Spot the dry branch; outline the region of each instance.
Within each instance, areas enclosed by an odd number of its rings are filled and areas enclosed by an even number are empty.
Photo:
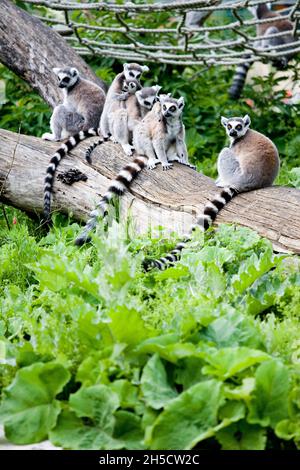
[[[149,226],[163,225],[168,231],[176,231],[181,234],[185,233],[196,214],[216,191],[215,185],[211,179],[184,166],[177,164],[171,171],[163,172],[160,166],[154,171],[144,170],[132,186],[131,192],[121,198],[121,212],[124,217],[130,210],[138,232],[146,232]],[[216,223],[229,222],[252,228],[273,242],[274,247],[280,251],[291,251],[300,254],[300,191],[293,188],[273,187],[238,195],[217,217]],[[17,134],[0,129],[0,200],[6,203],[26,211],[40,213],[43,205],[43,182],[47,165],[50,157],[56,149],[57,144],[41,141],[41,139]],[[107,143],[95,149],[92,168],[84,161],[84,154],[87,147],[86,141],[60,163],[58,174],[71,168],[76,168],[86,174],[88,178],[87,182],[80,181],[71,186],[67,186],[56,179],[54,187],[53,209],[72,214],[76,220],[85,220],[89,211],[94,208],[94,204],[105,191],[111,180],[128,160],[119,147],[112,143]]]

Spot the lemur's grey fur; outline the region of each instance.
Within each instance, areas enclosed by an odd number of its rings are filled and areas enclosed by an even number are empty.
[[[58,79],[58,86],[63,89],[64,97],[63,103],[55,107],[50,120],[51,133],[47,133],[43,134],[42,138],[47,140],[58,141],[63,140],[74,134],[82,130],[87,130],[91,127],[98,126],[105,99],[105,94],[102,88],[94,83],[81,77],[77,69],[73,67],[67,67],[65,68],[54,68],[53,71]]]
[[[51,159],[46,172],[44,192],[44,205],[43,222],[48,225],[50,221],[51,197],[55,173],[61,159],[65,157],[69,151],[73,149],[82,141],[91,136],[101,135],[99,126],[100,116],[103,107],[103,103],[97,111],[97,119],[94,119],[88,127],[84,124],[83,129],[71,136],[55,153]],[[143,66],[134,63],[132,64],[124,64],[124,71],[115,78],[112,84],[115,95],[121,99],[118,103],[122,103],[122,93],[127,93],[129,89],[127,81],[132,82],[136,82],[136,78],[145,70]],[[75,69],[71,68],[71,75],[70,80],[67,80],[65,69],[62,75],[57,69],[56,72],[61,82],[60,86],[71,88],[70,96],[73,96],[77,81],[74,84],[75,75],[73,75]],[[86,121],[91,122],[90,116],[92,115],[91,113],[94,108],[95,96],[89,92],[89,88],[83,91],[87,96],[86,98],[87,102],[92,101],[91,107],[87,113]],[[82,78],[78,81],[80,87],[84,83]],[[85,97],[79,97],[83,102]],[[103,137],[103,141],[108,139],[108,137]],[[84,108],[82,105],[79,109]],[[123,84],[125,88],[123,91]]]
[[[100,122],[100,128],[102,136],[105,138],[111,137],[113,141],[120,144],[127,155],[131,155],[133,150],[131,145],[129,143],[129,139],[127,121],[127,114],[122,99],[118,96],[120,87],[120,83],[123,83],[124,77],[129,80],[132,79],[139,80],[143,72],[147,72],[149,69],[146,65],[142,66],[138,64],[124,64],[124,71],[115,78],[108,91]],[[122,96],[126,99],[126,94]]]
[[[184,101],[183,97],[176,99],[173,98],[169,95],[160,95],[159,102],[154,105],[152,109],[142,121],[136,125],[133,131],[133,145],[137,154],[146,156],[148,159],[147,168],[154,169],[157,163],[161,163],[164,170],[171,169],[173,160],[191,166],[188,161],[188,156],[185,141],[185,129],[182,120],[182,113],[184,106]]]
[[[97,206],[95,210],[91,212],[90,217],[84,229],[75,242],[77,245],[81,245],[90,239],[90,233],[95,227],[99,216],[106,216],[108,205],[113,197],[122,195],[146,165],[152,170],[158,162],[162,163],[163,169],[169,169],[173,163],[169,163],[168,158],[172,161],[176,160],[186,165],[191,166],[188,161],[187,152],[184,139],[184,127],[181,120],[181,116],[184,103],[183,98],[176,100],[168,95],[163,95],[159,96],[159,102],[155,103],[156,99],[150,101],[146,94],[144,98],[144,105],[151,104],[153,107],[143,119],[133,125],[134,145],[136,149],[137,156],[121,170]],[[140,104],[143,94],[143,90],[152,90],[151,89],[144,89],[137,93]],[[159,91],[160,87],[152,87],[152,89]]]
[[[133,148],[130,144],[132,140],[132,134],[133,128],[137,125],[140,120],[144,118],[147,112],[151,110],[154,104],[158,99],[157,95],[161,88],[160,86],[156,85],[151,87],[145,87],[132,94],[128,91],[119,95],[117,99],[123,102],[123,108],[118,109],[116,119],[114,114],[110,117],[111,121],[110,125],[112,133],[111,139],[117,143],[123,142],[126,146],[128,145]],[[85,155],[88,162],[91,163],[91,155],[94,149],[99,145],[103,143],[103,139],[100,140],[92,144],[87,150]]]
[[[278,21],[275,22],[258,24],[256,27],[257,36],[263,36],[263,38],[255,42],[255,47],[267,48],[286,44],[287,46],[295,40],[293,36],[293,24],[291,21],[277,13],[270,11],[266,4],[260,4],[260,5],[248,8],[257,19],[261,20],[278,17]],[[243,64],[238,65],[234,76],[232,85],[229,90],[229,96],[233,99],[238,99],[242,92],[251,63],[245,60]],[[289,53],[287,47],[287,52],[285,56],[278,57],[272,61],[273,65],[278,69],[282,69],[286,67],[293,54]],[[276,37],[269,37],[280,32],[287,32],[284,35]],[[250,56],[245,56],[246,59]]]
[[[215,219],[219,211],[238,193],[261,188],[272,185],[278,173],[280,163],[277,149],[271,140],[262,134],[249,129],[251,119],[247,116],[227,119],[223,117],[221,119],[222,124],[225,128],[231,142],[229,147],[224,148],[220,153],[218,159],[218,178],[215,184],[223,188],[204,208],[203,212],[198,216],[195,224],[191,226],[190,231],[178,245],[167,255],[157,260],[145,260],[143,265],[145,270],[153,268],[164,269],[180,259],[182,251],[190,240],[192,232],[198,227],[203,231],[207,230],[211,225]]]
[[[110,202],[114,196],[121,196],[145,166],[148,158],[138,155],[120,171],[116,178],[112,182],[105,194],[97,205],[96,209],[90,213],[90,217],[82,232],[77,238],[75,243],[80,246],[89,240],[91,231],[96,227],[98,217],[100,216],[104,217],[107,213],[107,209]],[[161,87],[156,85],[151,87],[146,87],[136,93],[136,95],[129,98],[133,103],[129,103],[130,111],[128,121],[128,127],[131,131],[143,116],[144,117],[151,109],[158,99],[159,99],[157,95]],[[86,157],[90,160],[90,152]],[[91,146],[90,150],[94,150]]]

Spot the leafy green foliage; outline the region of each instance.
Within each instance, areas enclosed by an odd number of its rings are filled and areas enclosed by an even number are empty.
[[[299,317],[300,290],[299,257],[275,255],[269,242],[247,228],[222,225],[200,242],[196,235],[183,254],[181,262],[164,272],[141,273],[141,260],[144,255],[160,256],[173,247],[177,239],[176,233],[167,242],[163,234],[157,239],[131,233],[121,224],[114,222],[107,231],[100,225],[91,245],[79,249],[72,244],[80,227],[59,215],[54,218],[54,226],[46,238],[41,234],[37,224],[16,210],[5,208],[9,226],[0,218],[0,419],[4,424],[7,439],[17,443],[37,442],[47,437],[55,444],[67,449],[189,449],[195,447],[207,448],[212,440],[223,449],[269,449],[278,439],[282,448],[300,445],[299,360],[300,356]],[[266,133],[274,140],[280,151],[283,166],[277,182],[299,188],[299,106],[286,105],[283,92],[274,92],[275,76],[255,79],[261,93],[249,85],[245,87],[244,98],[238,102],[229,101],[227,93],[233,71],[213,67],[201,73],[194,67],[172,67],[166,64],[151,64],[151,77],[144,84],[159,83],[165,92],[183,95],[186,100],[184,116],[189,154],[199,170],[212,177],[216,176],[216,158],[226,139],[219,116],[250,114],[253,128]],[[0,127],[39,136],[49,128],[50,109],[27,86],[4,67],[0,67]],[[90,64],[101,78],[110,81],[119,69],[117,61],[93,59]]]
[[[0,419],[5,425],[5,432],[8,438],[13,442],[17,444],[25,444],[33,442],[38,442],[47,437],[48,432],[55,426],[57,417],[60,412],[60,402],[54,399],[69,379],[71,374],[59,364],[50,362],[46,364],[40,363],[36,363],[28,367],[23,368],[17,372],[15,379],[11,385],[6,389],[0,412]]]
[[[130,238],[126,226],[113,222],[106,232],[99,226],[92,244],[79,250],[71,243],[79,229],[77,224],[66,225],[60,218],[46,237],[39,239],[28,234],[27,220],[13,210],[7,210],[8,217],[17,216],[18,222],[9,232],[3,222],[0,231],[3,243],[0,247],[0,256],[3,261],[2,276],[7,279],[0,296],[0,361],[2,400],[0,415],[8,438],[16,443],[36,442],[48,436],[55,445],[70,449],[189,449],[197,445],[204,449],[209,439],[215,439],[223,449],[262,449],[272,447],[272,436],[299,444],[298,358],[300,353],[298,305],[300,288],[299,258],[274,255],[268,242],[248,229],[223,225],[203,243],[195,236],[178,266],[161,273],[142,273],[140,266],[142,251],[161,253],[170,246],[145,237]],[[13,256],[14,263],[8,263],[22,238],[23,257]]]
[[[200,441],[212,435],[217,424],[217,413],[222,401],[221,383],[216,381],[208,380],[199,383],[193,386],[169,403],[154,423],[149,440],[150,445],[152,449],[190,449]]]

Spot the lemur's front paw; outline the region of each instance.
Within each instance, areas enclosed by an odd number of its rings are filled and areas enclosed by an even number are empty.
[[[121,93],[123,94],[116,95],[116,100],[119,101],[126,101],[128,97],[129,96],[125,93]]]
[[[216,186],[219,187],[224,187],[226,186],[225,182],[223,182],[219,177],[215,182]]]
[[[134,147],[128,144],[123,144],[122,147],[126,155],[131,156],[134,150]]]
[[[172,163],[163,163],[162,165],[163,171],[165,171],[171,169],[172,169],[173,165]]]
[[[59,141],[59,139],[56,139],[54,135],[50,133],[45,133],[42,135],[42,139],[44,140],[55,141]]]
[[[158,159],[157,161],[155,160],[149,160],[147,164],[147,168],[150,170],[151,170],[155,169],[157,162],[158,164]]]

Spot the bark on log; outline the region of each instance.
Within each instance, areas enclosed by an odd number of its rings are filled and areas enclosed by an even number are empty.
[[[61,102],[63,97],[62,92],[57,85],[57,79],[52,70],[53,67],[63,67],[67,65],[76,67],[82,75],[86,78],[96,82],[106,91],[106,86],[104,82],[97,77],[88,66],[65,41],[60,35],[44,24],[41,21],[15,6],[10,0],[0,0],[0,62],[1,62],[30,84],[31,87],[38,92],[47,103],[52,107]]]
[[[147,232],[149,224],[153,227],[161,225],[169,231],[175,231],[182,234],[187,231],[196,214],[217,190],[212,179],[176,163],[171,171],[163,172],[159,166],[154,171],[144,170],[132,185],[131,191],[121,198],[121,214],[125,215],[130,211],[138,232]],[[289,251],[300,254],[300,190],[282,187],[272,187],[239,195],[218,215],[216,223],[234,223],[251,228],[270,240],[278,251]],[[0,130],[0,200],[4,202],[29,212],[41,212],[43,204],[43,182],[47,165],[50,157],[57,148],[57,144],[43,141],[38,138],[20,135],[4,130]],[[76,220],[85,220],[89,211],[93,209],[95,203],[107,188],[111,180],[128,160],[118,145],[108,142],[97,148],[93,155],[93,166],[89,166],[84,159],[84,154],[87,147],[94,139],[89,139],[81,144],[61,162],[56,176],[61,172],[71,168],[77,168],[88,176],[87,182],[79,182],[69,187],[55,178],[55,191],[52,208],[66,213],[71,212]]]

